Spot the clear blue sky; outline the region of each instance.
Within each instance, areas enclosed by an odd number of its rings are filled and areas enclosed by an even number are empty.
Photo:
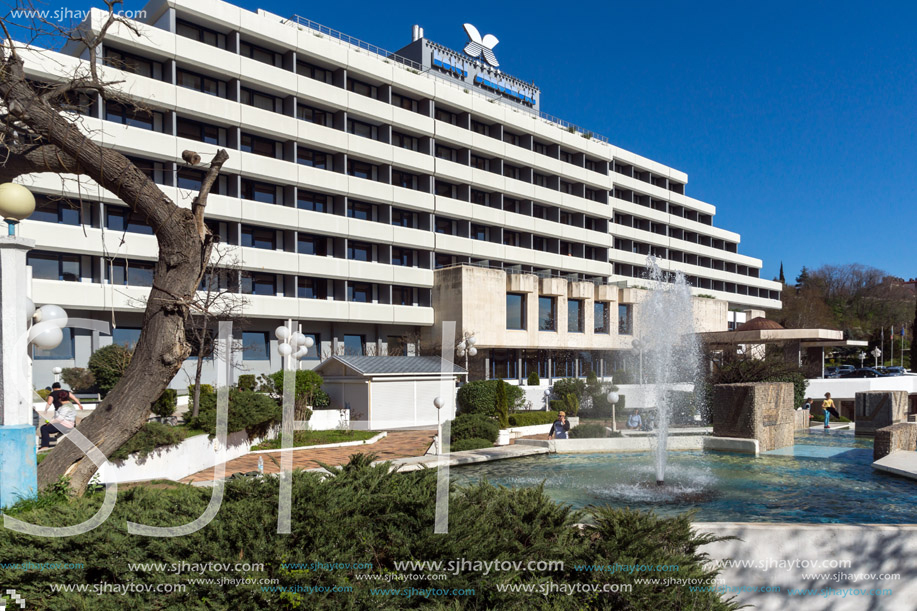
[[[424,26],[426,37],[459,50],[466,40],[461,23],[469,22],[501,39],[494,51],[506,73],[535,82],[542,90],[542,110],[607,136],[612,143],[688,173],[687,194],[717,206],[715,225],[741,233],[740,252],[764,260],[763,277],[775,277],[782,261],[791,282],[803,265],[814,268],[824,264],[864,263],[906,278],[917,276],[917,241],[913,237],[917,192],[917,4],[906,2],[602,2],[552,3],[468,0],[448,3],[410,0],[391,3],[362,1],[312,3],[275,0],[236,0],[235,4],[287,16],[295,13],[393,51],[408,43],[412,24]],[[125,8],[142,8],[145,2],[130,0]],[[67,6],[85,9],[89,1]]]

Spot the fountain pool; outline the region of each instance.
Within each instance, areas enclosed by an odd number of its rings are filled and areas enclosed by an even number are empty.
[[[485,478],[492,483],[507,486],[530,486],[545,482],[545,491],[552,499],[580,508],[589,505],[608,505],[655,511],[661,515],[673,515],[696,509],[696,521],[831,523],[914,523],[917,504],[917,487],[914,482],[872,470],[872,440],[856,437],[849,431],[797,432],[795,445],[757,458],[720,452],[685,451],[669,452],[665,486],[655,486],[656,467],[652,455],[644,453],[556,454],[453,467],[452,475],[454,483],[463,484]]]

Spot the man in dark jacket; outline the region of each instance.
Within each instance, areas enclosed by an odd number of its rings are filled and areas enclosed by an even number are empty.
[[[565,412],[561,411],[558,414],[558,418],[551,426],[551,428],[548,434],[549,439],[566,439],[568,438],[567,434],[570,428],[569,422],[566,419]]]

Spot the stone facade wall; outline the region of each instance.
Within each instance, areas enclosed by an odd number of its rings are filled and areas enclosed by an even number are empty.
[[[795,430],[801,430],[808,429],[810,425],[810,408],[802,408],[794,411],[794,426]]]
[[[870,391],[856,393],[855,421],[856,425],[855,430],[857,435],[875,435],[879,429],[905,421],[908,409],[908,393],[904,391]]]
[[[874,451],[874,460],[878,460],[896,451],[912,451],[917,450],[917,423],[901,423],[882,428],[875,432]]]
[[[713,434],[717,437],[749,438],[758,440],[762,451],[769,451],[794,444],[794,432],[796,425],[793,384],[780,382],[778,383],[748,383],[715,385],[712,414]]]

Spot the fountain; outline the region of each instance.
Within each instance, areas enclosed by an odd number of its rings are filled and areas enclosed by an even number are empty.
[[[695,333],[694,312],[690,286],[681,272],[671,273],[662,270],[654,256],[650,255],[647,259],[649,290],[647,297],[640,305],[635,332],[635,345],[639,347],[641,360],[640,375],[646,378],[639,380],[648,407],[656,408],[656,434],[655,465],[656,483],[660,486],[664,484],[667,459],[668,433],[676,384],[693,383],[696,394],[700,391],[702,379],[700,343]]]

